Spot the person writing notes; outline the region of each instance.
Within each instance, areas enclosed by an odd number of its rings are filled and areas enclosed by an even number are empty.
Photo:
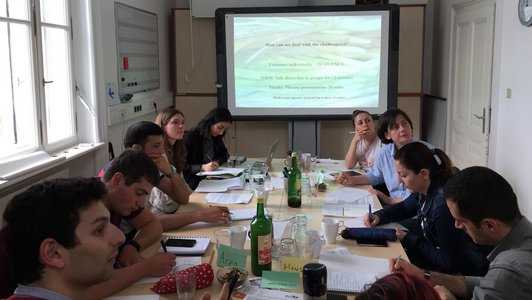
[[[439,292],[442,299],[454,299],[458,298],[473,299],[532,299],[532,223],[520,213],[516,196],[510,184],[501,176],[492,170],[484,167],[469,167],[455,174],[447,183],[444,189],[444,195],[457,228],[465,231],[477,244],[494,246],[493,251],[487,256],[490,263],[487,274],[482,277],[455,275],[451,275],[420,269],[401,259],[398,265],[395,260],[390,260],[390,268],[424,276],[434,285]]]
[[[186,181],[192,189],[195,189],[199,183],[204,177],[195,175],[201,171],[214,171],[228,160],[228,151],[223,141],[226,131],[232,122],[232,116],[228,109],[221,107],[216,107],[209,112],[204,118],[200,120],[196,126],[186,133],[185,137],[185,141],[187,152],[186,164],[183,170]]]
[[[369,191],[376,195],[383,204],[390,205],[401,201],[411,194],[396,178],[396,171],[393,162],[393,153],[412,141],[412,122],[406,113],[399,109],[395,108],[390,108],[380,116],[377,134],[383,144],[378,153],[373,166],[371,170],[360,176],[353,176],[343,173],[336,177],[336,181],[341,184],[350,186],[357,185],[366,185],[370,184],[375,187],[384,182],[389,193],[389,195],[374,189]],[[431,145],[427,144],[430,148],[434,148]]]
[[[368,169],[372,167],[377,153],[381,146],[381,141],[377,136],[373,119],[369,112],[362,110],[354,110],[352,117],[352,123],[354,127],[354,135],[345,157],[345,164],[346,168],[351,169],[355,167],[357,163],[359,164],[362,169]]]
[[[421,142],[413,142],[404,146],[394,154],[394,161],[397,177],[412,194],[408,198],[401,202],[377,211],[365,215],[364,220],[365,225],[370,227],[391,222],[396,222],[417,216],[417,224],[407,232],[397,229],[397,235],[405,249],[411,262],[421,267],[448,273],[460,273],[470,275],[484,275],[487,269],[488,263],[484,255],[465,233],[454,227],[454,221],[445,200],[443,193],[443,187],[452,174],[451,161],[445,153],[438,149],[431,150]]]

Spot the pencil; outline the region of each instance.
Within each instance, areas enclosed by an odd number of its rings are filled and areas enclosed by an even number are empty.
[[[166,253],[167,253],[167,249],[165,244],[163,240],[160,241],[163,251]]]
[[[215,249],[213,249],[212,252],[209,263],[211,266],[212,264],[215,252]]]
[[[402,255],[398,255],[398,256],[394,265],[394,270],[396,270],[400,268],[399,263],[401,256]]]

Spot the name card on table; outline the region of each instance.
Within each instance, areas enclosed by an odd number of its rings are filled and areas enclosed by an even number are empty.
[[[286,289],[299,289],[299,273],[295,272],[281,272],[267,271],[263,271],[262,273],[261,288]]]
[[[284,272],[297,272],[301,273],[303,270],[304,265],[305,265],[314,261],[314,260],[307,258],[292,257],[288,256],[283,256],[282,258],[281,256],[280,270]]]
[[[247,255],[245,251],[227,246],[220,243],[218,250],[217,265],[221,267],[230,266],[234,266],[239,267],[246,270]]]

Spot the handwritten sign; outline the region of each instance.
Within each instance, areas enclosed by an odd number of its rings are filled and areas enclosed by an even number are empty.
[[[312,259],[302,258],[296,257],[284,256],[281,258],[280,269],[281,271],[288,272],[297,272],[301,273],[303,270],[304,265],[313,261]]]
[[[288,289],[299,289],[299,274],[296,272],[283,272],[263,271],[262,273],[261,288]]]
[[[246,269],[247,256],[245,251],[227,246],[220,243],[218,250],[217,265],[221,267],[230,266],[234,266],[239,267],[243,269]]]

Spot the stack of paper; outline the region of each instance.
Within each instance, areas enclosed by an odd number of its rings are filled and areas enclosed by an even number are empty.
[[[202,180],[199,184],[195,191],[198,192],[209,192],[207,193],[224,192],[230,190],[239,190],[243,189],[244,184],[240,177],[231,178],[218,180]]]
[[[348,217],[361,217],[368,213],[369,209],[368,204],[364,204],[362,205],[358,204],[354,204],[336,205],[332,204],[328,205],[321,205],[322,215],[325,216]],[[372,208],[373,210],[373,205]]]
[[[248,204],[250,201],[253,195],[253,193],[248,192],[246,193],[237,194],[233,193],[210,193],[206,195],[205,199],[207,203],[218,204]]]

